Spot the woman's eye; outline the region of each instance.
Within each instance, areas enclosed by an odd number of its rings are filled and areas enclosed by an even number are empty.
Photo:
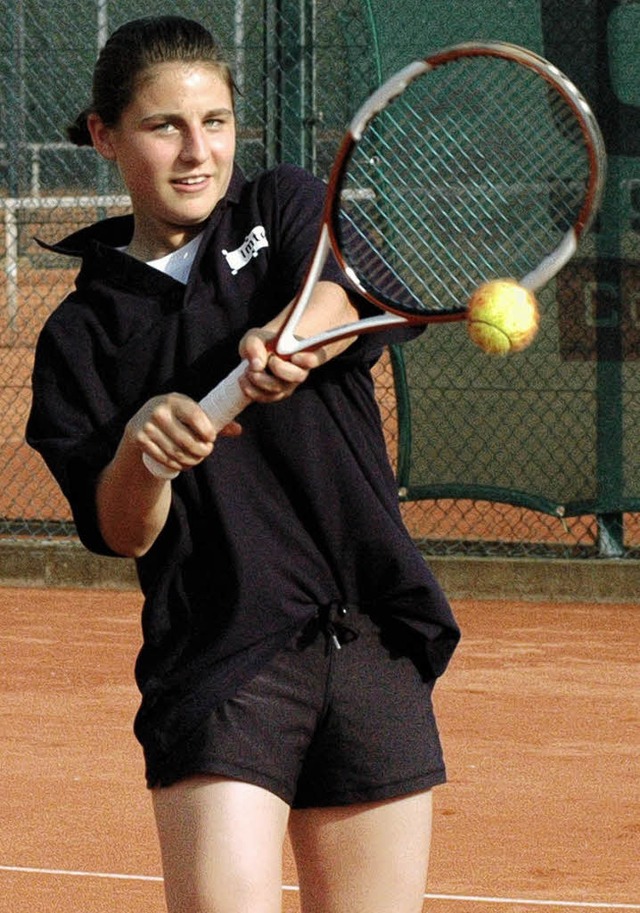
[[[166,122],[156,124],[153,129],[155,133],[169,133],[175,129],[172,123]]]

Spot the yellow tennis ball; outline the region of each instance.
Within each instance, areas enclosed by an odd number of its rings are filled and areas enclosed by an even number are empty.
[[[523,350],[531,343],[537,334],[540,318],[538,305],[534,294],[511,279],[498,279],[486,283],[477,288],[469,300],[467,322],[469,336],[484,352],[494,355],[505,355]]]

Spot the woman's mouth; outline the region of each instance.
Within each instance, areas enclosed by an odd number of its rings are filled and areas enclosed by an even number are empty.
[[[194,189],[194,190],[201,189],[208,183],[210,177],[204,175],[185,177],[173,180],[172,183],[175,187]]]

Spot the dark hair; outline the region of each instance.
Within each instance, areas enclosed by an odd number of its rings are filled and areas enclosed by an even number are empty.
[[[90,113],[96,113],[107,126],[116,126],[123,111],[132,99],[140,78],[146,69],[156,64],[171,62],[205,63],[214,66],[233,94],[233,78],[221,48],[208,30],[198,22],[177,16],[160,16],[133,20],[118,28],[108,39],[101,51],[94,69],[91,105],[79,114],[75,122],[67,127],[67,137],[77,146],[93,145],[86,121]]]

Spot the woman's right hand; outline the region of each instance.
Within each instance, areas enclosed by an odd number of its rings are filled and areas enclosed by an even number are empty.
[[[187,470],[200,463],[212,452],[217,434],[213,424],[197,402],[183,394],[170,393],[150,399],[132,418],[127,425],[124,437],[139,450],[140,454],[145,453],[173,472]],[[241,426],[236,422],[232,422],[219,433],[226,436],[241,434]]]
[[[150,399],[128,422],[116,453],[99,478],[96,496],[100,528],[105,541],[115,552],[124,556],[139,557],[147,552],[165,525],[171,503],[171,486],[168,481],[154,477],[143,464],[142,455],[146,453],[173,471],[189,469],[201,462],[211,453],[217,436],[214,427],[197,402],[181,394],[171,393]],[[225,436],[241,434],[241,426],[233,421],[219,433]]]

